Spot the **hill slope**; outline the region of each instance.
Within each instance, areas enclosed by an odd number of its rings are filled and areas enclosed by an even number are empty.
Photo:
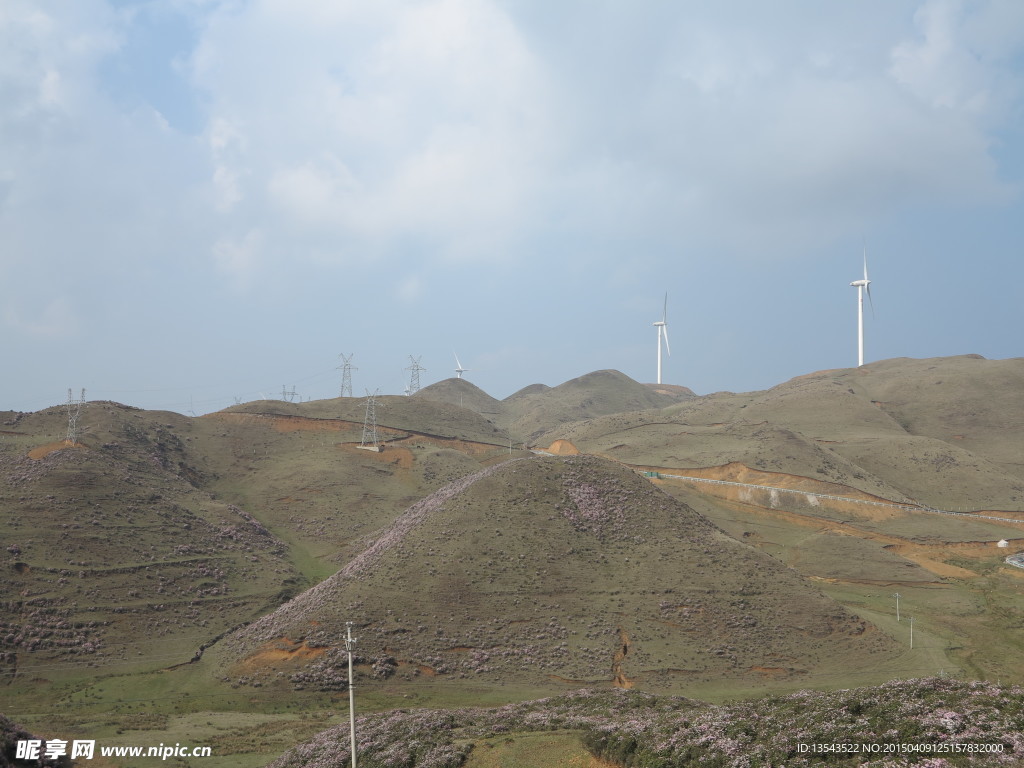
[[[894,652],[893,641],[828,598],[773,559],[725,535],[692,510],[617,464],[589,457],[512,460],[450,485],[413,506],[335,575],[211,649],[229,676],[266,680],[282,675],[301,685],[338,686],[344,671],[337,647],[346,619],[358,624],[361,655],[379,676],[470,675],[479,680],[593,682],[655,686],[722,677],[802,676],[841,656],[848,663],[873,664]]]
[[[502,403],[465,379],[457,378],[450,378],[422,388],[413,397],[446,403],[468,409],[484,415],[491,420],[502,413]]]
[[[182,661],[179,643],[193,651],[227,629],[271,609],[299,586],[299,575],[286,558],[286,547],[248,512],[196,488],[202,472],[189,462],[190,420],[176,414],[145,412],[108,403],[90,404],[88,434],[72,447],[57,439],[67,422],[59,409],[8,418],[6,448],[0,455],[0,539],[6,543],[5,567],[0,570],[0,656],[7,671],[29,674],[38,664],[78,657],[81,664],[152,663]]]
[[[68,418],[61,407],[30,414],[3,413],[4,440],[0,448],[0,540],[6,542],[0,578],[0,662],[8,672],[40,668],[58,658],[82,657],[80,664],[171,664],[183,662],[230,627],[250,621],[336,570],[365,535],[391,522],[405,507],[449,481],[472,472],[494,457],[508,458],[501,433],[482,416],[450,405],[406,398],[381,398],[380,438],[386,446],[382,452],[359,451],[365,399],[342,399],[300,404],[270,401],[252,403],[200,418],[137,409],[113,403],[90,402],[79,416],[80,438],[74,446],[64,443]]]
[[[673,404],[686,397],[685,393],[670,394],[666,391],[656,391],[647,385],[640,384],[617,370],[603,370],[584,375],[552,388],[528,387],[501,401],[504,408],[504,424],[511,433],[528,442],[533,442],[537,436],[560,424],[612,414],[660,408]]]
[[[1024,509],[1024,441],[1020,438],[1024,417],[1024,359],[989,361],[973,356],[925,360],[889,360],[854,369],[825,371],[798,377],[763,392],[714,394],[642,414],[616,414],[560,426],[538,435],[537,442],[545,445],[559,438],[569,440],[582,451],[604,454],[629,463],[676,468],[716,467],[734,463],[761,470],[804,476],[844,485],[895,500],[913,500],[942,508]]]

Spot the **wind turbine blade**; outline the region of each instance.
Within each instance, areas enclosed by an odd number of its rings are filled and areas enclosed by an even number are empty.
[[[869,306],[870,304],[873,320],[875,317],[875,311],[873,305],[873,301],[870,288],[870,282],[868,281],[866,286],[866,290],[869,301]]]
[[[667,324],[661,327],[663,332],[666,351],[669,355],[671,354],[670,350],[668,337],[667,330]]]
[[[462,367],[456,353],[453,352],[457,365],[457,369],[462,369]]]
[[[868,274],[866,258],[866,248],[865,246],[863,259],[864,273],[864,280],[868,282]]]
[[[662,322],[667,324],[667,292],[666,292],[664,301]]]

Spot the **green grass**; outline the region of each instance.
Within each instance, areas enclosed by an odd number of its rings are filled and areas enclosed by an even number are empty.
[[[552,731],[539,733],[519,733],[476,741],[464,768],[547,768],[553,766],[571,766],[586,768],[595,760],[583,746],[577,732],[567,731]]]

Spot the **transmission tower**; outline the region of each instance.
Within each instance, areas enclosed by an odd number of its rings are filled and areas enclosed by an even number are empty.
[[[342,372],[342,378],[340,392],[340,397],[352,397],[352,390],[351,371],[359,369],[350,364],[354,353],[349,355],[339,354],[343,364],[339,368]]]
[[[416,393],[420,388],[420,372],[427,370],[419,364],[421,358],[416,358],[411,355],[409,357],[411,362],[410,366],[404,369],[410,371],[410,381],[405,394],[410,396]]]
[[[361,443],[359,447],[365,449],[379,452],[381,448],[379,444],[378,438],[376,418],[376,397],[379,391],[377,389],[372,395],[366,389],[367,403]]]
[[[66,405],[66,410],[68,418],[68,430],[65,442],[70,445],[74,445],[77,440],[77,423],[80,413],[85,401],[84,397],[85,393],[85,388],[81,389],[80,399],[76,400],[73,397],[72,389],[68,388],[68,399]]]
[[[290,392],[289,392],[283,384],[282,386],[282,395],[281,399],[287,402],[293,402],[296,395],[294,384]]]

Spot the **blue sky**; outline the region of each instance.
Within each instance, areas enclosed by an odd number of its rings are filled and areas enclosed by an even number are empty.
[[[867,319],[867,360],[977,353],[993,358],[1021,356],[1024,208],[1024,3],[939,0],[843,3],[507,1],[191,0],[6,0],[0,7],[0,308],[0,409],[35,410],[64,401],[67,389],[143,407],[202,413],[293,387],[302,399],[337,396],[339,353],[354,354],[354,388],[401,394],[410,354],[422,357],[424,385],[453,375],[456,351],[471,381],[499,398],[537,381],[553,385],[590,371],[613,367],[643,382],[655,380],[656,322],[667,291],[672,356],[665,360],[665,380],[703,392],[758,390],[807,372],[856,364],[856,289],[866,246],[875,310]]]

